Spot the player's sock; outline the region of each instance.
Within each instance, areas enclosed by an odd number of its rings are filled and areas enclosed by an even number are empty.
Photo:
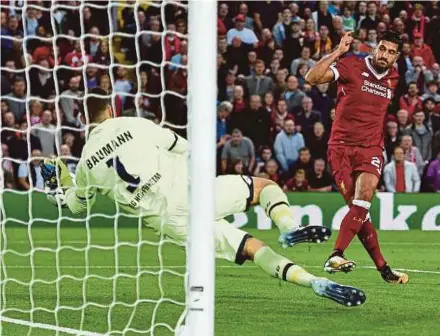
[[[349,211],[343,219],[340,228],[336,242],[334,248],[334,252],[338,251],[343,253],[355,236],[359,231],[364,223],[367,217],[371,203],[366,201],[354,200],[352,205]]]
[[[274,222],[279,229],[281,233],[285,233],[293,230],[298,227],[293,218],[289,203],[286,195],[278,185],[268,185],[262,189],[259,199],[260,199],[260,205],[262,206],[266,213]]]
[[[381,252],[379,244],[378,239],[377,233],[370,219],[368,214],[367,220],[365,222],[358,233],[358,237],[374,262],[377,270],[380,270],[386,263],[386,262]]]
[[[311,287],[311,281],[319,278],[309,273],[302,268],[286,258],[276,253],[268,246],[264,246],[257,251],[254,256],[254,263],[257,265],[267,273],[274,277],[306,287]]]

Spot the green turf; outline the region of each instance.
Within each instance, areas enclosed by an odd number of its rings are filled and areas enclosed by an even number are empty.
[[[1,246],[23,254],[4,253],[1,278],[21,280],[22,284],[10,281],[3,282],[1,303],[7,317],[55,325],[86,330],[103,333],[113,331],[112,335],[120,335],[126,327],[145,331],[155,324],[154,332],[146,335],[173,335],[163,324],[174,326],[183,308],[166,300],[174,300],[180,302],[184,300],[182,275],[184,262],[184,252],[168,243],[159,246],[148,244],[137,245],[139,234],[135,228],[118,229],[119,246],[115,251],[115,231],[110,228],[90,228],[91,247],[87,250],[87,230],[61,226],[59,233],[61,249],[57,249],[57,231],[52,228],[35,226],[30,232],[33,239],[34,253],[30,254],[30,246],[27,229],[5,225]],[[364,268],[373,265],[358,241],[349,248],[347,255],[357,261],[359,268],[351,274],[331,275],[331,279],[360,287],[367,292],[367,301],[363,307],[346,308],[316,296],[310,289],[293,286],[268,277],[251,263],[238,268],[224,261],[217,261],[216,294],[216,336],[265,335],[272,336],[297,335],[436,335],[440,305],[440,232],[409,231],[405,232],[379,232],[383,251],[392,266],[417,270],[433,271],[438,273],[422,273],[410,272],[410,285],[402,286],[385,284],[374,269]],[[250,230],[252,234],[264,240],[276,249],[319,276],[324,276],[321,266],[332,247],[332,242],[319,245],[302,245],[286,250],[280,249],[276,243],[277,232]],[[1,335],[56,335],[51,331],[25,327],[3,322],[1,326]],[[142,239],[155,243],[159,240],[146,229],[142,233]],[[37,308],[32,315],[11,309],[29,310],[33,307]],[[115,266],[116,259],[119,266],[117,278],[112,277],[116,272]],[[160,272],[160,254],[162,258],[164,272]],[[89,263],[88,274],[84,266],[87,258]],[[123,335],[142,335],[133,331]],[[132,306],[137,300],[141,301],[134,310]],[[57,307],[62,307],[55,315],[52,311]],[[31,261],[35,267],[33,273],[29,266]],[[93,303],[79,310],[85,302]],[[106,249],[98,249],[94,245],[106,246]],[[27,283],[33,279],[31,291]],[[80,280],[88,275],[88,281]],[[61,275],[62,280],[54,282]]]

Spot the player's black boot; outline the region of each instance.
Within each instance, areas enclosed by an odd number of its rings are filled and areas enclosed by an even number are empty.
[[[365,293],[361,290],[353,287],[347,286],[342,285],[331,281],[325,278],[319,278],[311,282],[313,290],[317,295],[328,298],[342,305],[349,307],[358,306],[362,305],[365,301],[366,297]]]
[[[393,270],[386,263],[380,270],[381,277],[387,282],[389,283],[400,284],[406,284],[409,282],[409,278],[407,274]]]
[[[319,243],[327,241],[330,237],[332,233],[330,229],[326,227],[320,226],[308,226],[304,227],[301,227],[286,233],[280,234],[279,241],[284,248],[291,247],[297,244],[302,243]]]

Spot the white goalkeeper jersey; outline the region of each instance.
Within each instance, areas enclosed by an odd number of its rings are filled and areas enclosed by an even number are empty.
[[[167,205],[166,198],[172,191],[173,185],[180,180],[187,179],[186,166],[188,142],[170,130],[161,127],[146,119],[133,117],[122,117],[104,121],[92,130],[84,147],[76,172],[76,187],[69,189],[66,193],[66,202],[70,210],[74,213],[79,213],[83,212],[93,205],[98,191],[116,201],[122,208],[134,214],[142,216],[161,216]]]

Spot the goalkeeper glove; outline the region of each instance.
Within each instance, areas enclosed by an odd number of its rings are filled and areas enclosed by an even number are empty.
[[[54,159],[46,159],[40,164],[41,169],[41,173],[45,183],[45,186],[51,190],[56,190],[60,184],[62,189],[67,189],[74,186],[73,180],[67,167],[64,163],[59,157]],[[59,184],[57,180],[57,168],[58,172]]]
[[[40,164],[41,170],[41,174],[43,178],[45,185],[45,192],[50,203],[56,206],[66,207],[66,198],[64,193],[64,189],[67,189],[75,185],[68,169],[61,159],[57,158],[55,159],[46,159]],[[58,170],[58,176],[60,183],[61,188],[58,187],[57,174],[57,168]]]

